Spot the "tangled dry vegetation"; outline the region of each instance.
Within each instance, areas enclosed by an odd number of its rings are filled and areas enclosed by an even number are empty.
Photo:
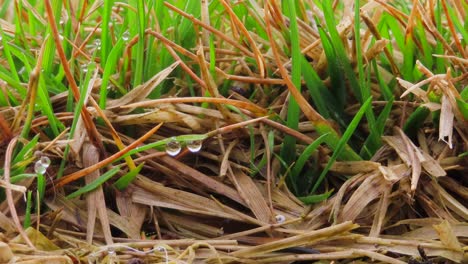
[[[280,32],[291,23],[281,13],[276,4],[269,4],[267,12],[259,6],[257,10],[276,46],[252,32],[245,32],[240,20],[231,14],[224,18],[231,27],[222,32],[214,30],[202,14],[201,21],[184,13],[200,32],[201,45],[190,50],[176,44],[155,30],[146,29],[146,36],[152,36],[171,53],[176,62],[121,97],[108,99],[105,109],[99,106],[102,68],[97,67],[90,79],[80,118],[72,138],[67,138],[75,114],[65,109],[72,90],[50,96],[53,113],[67,128],[57,138],[49,138],[43,129],[49,125],[48,117],[37,114],[31,124],[31,134],[40,134],[32,153],[48,156],[53,161],[46,174],[46,191],[41,209],[31,215],[31,226],[23,230],[26,190],[37,191],[36,178],[27,178],[15,184],[8,183],[16,161],[12,160],[15,146],[28,144],[32,137],[16,138],[25,122],[29,98],[22,105],[0,108],[1,143],[0,154],[3,173],[0,183],[7,196],[0,205],[0,259],[12,263],[327,263],[345,263],[351,259],[359,263],[460,263],[467,258],[468,227],[466,158],[461,154],[467,151],[467,121],[456,105],[460,94],[456,87],[466,86],[467,57],[454,57],[459,53],[447,51],[450,60],[462,74],[452,78],[449,67],[445,74],[434,74],[420,63],[417,67],[425,76],[420,83],[411,83],[401,78],[394,92],[396,99],[386,122],[382,145],[368,161],[338,161],[334,163],[318,193],[334,190],[330,198],[307,206],[288,190],[286,183],[288,174],[277,155],[286,134],[296,138],[298,154],[320,136],[313,125],[323,121],[332,127],[339,126],[321,117],[310,103],[309,94],[295,91],[290,79],[290,58],[284,53],[289,44]],[[431,28],[428,5],[417,4],[411,16],[405,16],[383,1],[371,1],[360,9],[367,26],[361,32],[365,63],[385,54],[388,40],[369,41],[375,34],[371,29],[384,11],[399,17],[404,27],[423,21],[429,38],[434,43],[438,41],[435,29]],[[299,19],[300,48],[320,76],[326,76],[327,62],[317,28]],[[180,154],[171,157],[161,148],[142,149],[144,145],[174,137],[194,134],[203,136],[201,151],[192,152],[183,146]],[[435,127],[428,117],[413,136],[400,130],[404,121],[419,105],[426,105],[432,111],[440,111],[440,127]],[[355,47],[347,39],[353,32],[353,11],[345,8],[339,30],[349,55]],[[299,128],[292,129],[283,124],[290,98],[295,98],[301,110]],[[306,169],[316,165],[323,170],[333,153],[325,144],[309,158]],[[216,80],[205,55],[209,45],[206,34],[214,34],[220,40],[216,49]],[[401,53],[395,48],[392,56],[394,69],[379,69],[386,81],[398,75]],[[173,87],[156,100],[147,98],[167,78],[174,78]],[[114,183],[130,171],[136,171],[137,175],[127,187],[121,190]],[[115,171],[104,182],[71,198],[67,196],[102,178],[108,171]],[[170,76],[179,69],[193,77],[194,97],[185,79]],[[75,52],[90,57],[81,38],[73,40]],[[62,177],[56,177],[68,143],[71,147]],[[382,98],[377,78],[371,78],[372,98]],[[373,100],[372,109],[376,114],[384,110],[385,101]],[[225,79],[233,80],[225,97],[218,89]],[[353,117],[361,106],[355,101],[347,106],[346,111]],[[355,133],[369,133],[369,124],[362,120]],[[14,25],[2,19],[3,32],[14,33]],[[431,91],[443,96],[440,102],[429,101]],[[29,97],[33,97],[34,81],[32,77],[27,85]],[[25,161],[31,173],[36,157]],[[234,41],[240,36],[246,37],[246,46]],[[260,69],[254,73],[250,66],[255,60]],[[128,43],[127,51],[138,41],[138,36]],[[263,158],[264,165],[251,177],[256,167]],[[319,18],[324,16],[319,9],[310,11]],[[447,48],[458,49],[456,39]],[[56,62],[68,63],[60,54]],[[4,92],[10,88],[6,82],[1,86]],[[40,74],[40,65],[30,74]],[[194,73],[195,64],[200,70],[200,76]],[[136,148],[132,156],[121,157]],[[74,79],[78,74],[67,69]],[[350,54],[351,63],[356,65],[355,58]],[[206,90],[214,97],[204,97]],[[323,82],[330,85],[330,77]]]

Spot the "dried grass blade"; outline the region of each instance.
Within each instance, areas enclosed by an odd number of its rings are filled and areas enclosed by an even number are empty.
[[[243,200],[235,190],[220,182],[204,174],[181,162],[171,157],[167,156],[163,156],[158,159],[169,168],[180,173],[180,176],[185,178],[191,181],[194,181],[198,184],[200,184],[217,193],[225,196],[241,204],[244,204]]]
[[[354,224],[350,221],[348,221],[343,223],[329,227],[318,230],[310,231],[303,234],[298,235],[286,238],[276,241],[260,245],[239,250],[232,253],[231,252],[231,256],[237,257],[241,257],[246,258],[258,256],[263,254],[276,251],[287,248],[306,245],[310,245],[319,241],[330,239],[350,231],[354,229],[360,227],[356,224]]]
[[[235,184],[238,191],[241,196],[249,208],[254,214],[258,220],[264,223],[271,223],[273,220],[273,213],[265,200],[263,195],[257,187],[252,178],[242,172],[241,170],[232,168],[233,176],[236,180]]]
[[[383,178],[379,171],[372,173],[370,173],[367,177],[354,193],[346,204],[343,209],[340,217],[341,221],[352,220],[356,219],[361,212],[374,200],[377,198],[379,198],[382,193],[391,188],[391,185]]]
[[[30,240],[24,230],[21,224],[16,210],[15,203],[13,197],[11,188],[5,188],[5,192],[10,213],[12,217],[17,230],[26,243],[30,248],[35,249],[35,247]],[[11,164],[11,160],[13,153],[14,148],[17,142],[18,138],[14,137],[9,143],[6,150],[5,156],[4,169],[4,173],[5,181],[9,183],[10,182]]]
[[[96,220],[96,213],[98,214],[106,243],[111,244],[113,243],[107,211],[104,194],[102,186],[98,186],[94,191],[88,193],[86,197],[88,211],[87,228],[87,242],[91,244],[93,239],[95,222]],[[84,167],[89,167],[99,162],[99,152],[94,145],[89,143],[85,143],[83,147],[83,163]],[[99,178],[100,174],[98,170],[92,172],[85,176],[85,180],[86,184],[90,184],[93,181]]]
[[[142,84],[134,88],[126,94],[120,98],[116,100],[109,101],[107,105],[107,109],[110,109],[120,107],[129,104],[133,102],[138,102],[142,101],[152,92],[154,88],[167,78],[172,72],[180,63],[177,61],[172,64],[154,76],[149,80]],[[128,113],[134,110],[134,108],[129,108],[125,109],[121,109],[119,113]]]

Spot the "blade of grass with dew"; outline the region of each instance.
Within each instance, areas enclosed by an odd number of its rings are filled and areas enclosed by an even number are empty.
[[[92,63],[88,65],[88,70],[85,76],[85,80],[80,85],[80,97],[74,109],[73,114],[73,119],[70,130],[68,139],[71,140],[74,136],[76,128],[81,112],[87,93],[88,86],[96,65]],[[62,160],[56,176],[57,179],[62,177],[65,168],[65,164],[67,160],[71,145],[67,144],[64,151]]]
[[[347,142],[350,138],[356,129],[361,119],[370,106],[372,101],[372,97],[369,97],[364,103],[354,117],[345,131],[343,135],[337,144],[331,157],[326,166],[315,183],[310,192],[311,195],[314,194],[324,179],[329,170],[344,148],[347,144]]]
[[[101,32],[101,48],[100,52],[101,52],[100,56],[102,65],[106,65],[108,56],[112,42],[109,31],[109,26],[110,18],[112,14],[112,9],[114,2],[114,0],[108,0],[104,1],[104,8],[103,6],[101,17],[102,15]]]
[[[27,193],[26,198],[26,205],[24,219],[23,224],[23,228],[25,228],[25,229],[31,226],[32,204],[32,191],[29,190]]]
[[[120,38],[110,52],[105,65],[104,70],[102,77],[102,81],[100,89],[99,107],[102,109],[106,109],[107,97],[107,90],[109,83],[110,78],[112,74],[116,71],[116,66],[117,68],[119,58],[122,56],[122,52],[124,47],[124,40]],[[121,93],[125,93],[127,91],[120,91]]]
[[[152,143],[137,147],[136,148],[129,151],[114,161],[115,162],[120,160],[130,155],[132,155],[146,150],[155,148],[160,150],[164,149],[162,147],[166,145],[169,141],[175,140],[179,142],[196,141],[202,141],[209,137],[208,136],[207,134],[190,134],[188,135],[182,135],[168,138],[157,141]]]
[[[289,36],[290,40],[291,64],[291,80],[297,90],[301,90],[301,61],[302,53],[301,55],[299,32],[296,17],[296,8],[294,0],[288,0],[283,2],[283,7],[285,15],[290,19],[290,32]],[[287,135],[284,139],[280,152],[280,155],[287,164],[291,164],[296,157],[296,140],[294,137]],[[300,112],[300,108],[293,96],[289,96],[286,124],[289,128],[297,130],[298,128]]]
[[[308,205],[318,203],[323,201],[329,198],[333,192],[334,190],[332,189],[325,193],[316,195],[310,195],[302,197],[297,197],[298,199],[306,205]]]
[[[68,199],[72,199],[77,197],[81,195],[94,190],[110,179],[112,177],[120,171],[120,166],[116,166],[110,170],[100,176],[100,177],[88,184],[74,192],[65,197]]]
[[[126,174],[117,180],[114,184],[115,187],[119,190],[124,190],[136,177],[143,167],[144,165],[144,163],[139,164],[136,168],[131,170]]]

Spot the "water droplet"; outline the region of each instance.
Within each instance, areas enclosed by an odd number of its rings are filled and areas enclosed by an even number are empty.
[[[122,38],[124,41],[128,41],[130,37],[130,33],[127,31],[125,31],[122,36]]]
[[[0,34],[0,40],[1,42],[3,38]]]
[[[175,156],[180,153],[181,150],[181,146],[179,142],[177,141],[175,137],[173,137],[166,145],[165,147],[166,153],[170,155],[171,156]]]
[[[61,35],[59,35],[59,38],[62,42],[64,39],[65,38]]]
[[[87,73],[88,71],[88,64],[84,64],[83,63],[82,68],[83,73]]]
[[[101,40],[100,39],[96,39],[94,42],[94,46],[99,50],[101,49]]]
[[[200,150],[202,147],[202,140],[194,140],[192,141],[188,141],[187,144],[187,148],[192,152],[196,152],[200,151]]]
[[[285,222],[286,218],[284,215],[279,214],[275,216],[275,219],[278,224],[281,224]]]
[[[38,174],[45,174],[47,167],[44,166],[40,160],[39,160],[35,163],[34,167],[34,171]]]
[[[65,23],[63,19],[62,18],[59,22],[60,25],[63,25]]]
[[[26,69],[24,68],[26,67],[21,67],[21,68],[18,72],[19,76],[20,75],[24,74]]]
[[[108,254],[108,263],[119,263],[118,257],[116,252],[114,248],[108,248],[107,252]]]
[[[40,161],[45,168],[48,168],[51,163],[50,157],[49,159],[47,156],[42,156],[39,161]]]

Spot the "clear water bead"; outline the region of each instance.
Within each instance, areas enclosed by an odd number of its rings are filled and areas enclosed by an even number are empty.
[[[283,215],[279,214],[275,216],[275,219],[278,224],[281,224],[285,222],[286,221],[286,217]]]
[[[47,167],[45,167],[43,163],[39,160],[35,163],[34,168],[35,173],[40,174],[45,174],[45,173],[47,169]]]
[[[114,248],[108,248],[107,252],[108,256],[108,263],[119,263],[119,259],[116,252]]]
[[[175,156],[180,153],[181,149],[181,146],[179,142],[173,137],[166,145],[165,147],[166,153],[170,155],[171,156]]]
[[[122,38],[124,41],[128,41],[130,37],[130,33],[127,31],[125,31],[122,36]]]
[[[51,163],[51,160],[46,156],[42,156],[39,161],[40,161],[45,168],[48,168]]]
[[[96,39],[94,42],[94,46],[99,50],[101,49],[101,40],[100,39]]]
[[[192,141],[188,141],[187,143],[187,147],[189,150],[189,151],[193,152],[197,152],[201,150],[202,146],[202,140],[194,140]]]

